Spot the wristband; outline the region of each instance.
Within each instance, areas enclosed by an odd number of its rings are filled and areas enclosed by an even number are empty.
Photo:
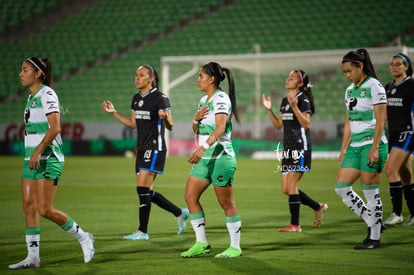
[[[200,122],[196,120],[193,120],[193,123],[197,125],[199,125]]]
[[[207,142],[204,142],[201,146],[205,148],[207,150],[210,146],[210,144],[209,146]]]

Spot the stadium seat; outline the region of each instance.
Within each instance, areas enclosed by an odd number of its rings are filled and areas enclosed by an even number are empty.
[[[356,6],[351,0],[322,0],[317,4],[307,1],[262,1],[182,0],[185,8],[179,8],[173,0],[126,0],[123,6],[116,1],[104,0],[40,32],[36,33],[19,43],[0,42],[0,53],[3,65],[0,69],[0,96],[5,98],[0,107],[7,106],[7,112],[0,112],[0,123],[20,122],[22,102],[8,97],[21,87],[17,77],[23,58],[33,55],[46,56],[52,60],[54,75],[66,77],[56,82],[55,86],[64,104],[70,103],[75,112],[64,119],[79,121],[99,121],[106,118],[99,108],[88,108],[87,97],[98,102],[104,97],[111,97],[118,106],[128,111],[129,101],[134,89],[133,77],[136,67],[144,63],[150,63],[160,70],[160,56],[176,55],[254,53],[254,44],[259,44],[262,52],[279,52],[347,48],[368,47],[386,43],[390,37],[400,34],[414,25],[410,19],[414,13],[414,7],[409,0],[403,0],[400,6],[385,0],[368,0]],[[347,82],[339,71],[332,75],[316,75],[312,81],[319,84],[313,88],[321,110],[326,110],[331,120],[342,119],[342,101],[328,101],[329,96],[341,98]],[[11,26],[19,26],[23,20],[41,14],[49,8],[60,4],[59,0],[40,0],[31,2],[17,0],[5,2],[0,13],[0,33]],[[200,95],[196,89],[194,77],[188,84],[176,88],[186,92],[171,91],[171,99],[176,106],[176,121],[187,121],[191,111],[182,104],[198,100]],[[248,122],[255,118],[250,113],[255,102],[251,94],[255,89],[248,75],[236,74],[240,109],[246,112],[241,114]],[[284,75],[274,79],[263,77],[262,91],[283,90]],[[387,69],[377,68],[383,84],[389,79]],[[414,46],[414,38],[404,37],[404,44]],[[349,14],[360,14],[353,18],[353,24],[348,24]],[[144,41],[138,49],[133,48],[139,40]],[[314,119],[326,118],[317,112]],[[163,33],[167,28],[173,30],[167,35]],[[151,9],[142,10],[142,6],[151,6]],[[142,17],[155,19],[141,21]],[[348,5],[344,10],[341,5]],[[116,54],[123,52],[122,57]]]

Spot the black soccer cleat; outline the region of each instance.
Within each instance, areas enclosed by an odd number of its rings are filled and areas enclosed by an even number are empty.
[[[361,244],[357,245],[354,246],[354,249],[358,250],[373,249],[382,248],[382,246],[380,240],[377,240],[365,239]]]

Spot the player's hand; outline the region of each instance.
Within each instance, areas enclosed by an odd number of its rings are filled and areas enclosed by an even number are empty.
[[[203,106],[197,111],[193,117],[193,120],[198,121],[200,121],[206,117],[209,111],[209,109],[207,105],[206,105],[204,106]]]
[[[106,100],[102,103],[102,107],[104,111],[112,114],[116,112],[116,110],[114,106],[111,101],[107,100]]]
[[[287,98],[289,103],[291,107],[293,107],[297,106],[298,100],[296,94],[294,94],[291,92],[290,91],[287,95]]]
[[[168,117],[168,113],[164,110],[160,109],[158,112],[158,115],[161,120],[163,120]]]
[[[200,146],[194,151],[188,160],[189,163],[194,164],[198,163],[201,159],[206,149],[202,146]]]
[[[268,110],[270,110],[272,105],[271,102],[270,96],[267,96],[267,97],[264,95],[262,95],[262,105]]]
[[[341,165],[342,162],[344,157],[344,154],[341,152],[338,157],[337,161],[338,165]]]
[[[371,167],[378,162],[379,159],[378,154],[378,150],[377,150],[373,148],[372,147],[368,154],[368,166]]]
[[[36,170],[40,168],[40,154],[33,154],[30,159],[29,162],[29,169],[34,170]]]

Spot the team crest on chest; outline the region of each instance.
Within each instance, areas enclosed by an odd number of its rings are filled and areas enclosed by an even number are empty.
[[[138,106],[141,107],[144,105],[144,101],[142,100],[141,99],[138,103]]]
[[[361,89],[360,93],[360,97],[365,97],[366,95],[366,91],[363,87],[363,89]]]
[[[37,100],[33,100],[32,105],[31,103],[31,108],[36,108],[37,104]]]
[[[392,94],[390,95],[395,95],[395,94],[397,91],[397,89],[395,88],[393,88],[390,93]]]

